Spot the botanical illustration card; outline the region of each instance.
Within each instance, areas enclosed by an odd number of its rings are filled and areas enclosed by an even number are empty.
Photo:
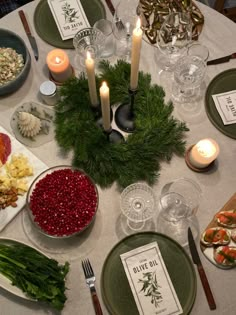
[[[236,123],[236,90],[232,91],[230,91],[223,93],[212,95],[216,108],[225,126],[226,125],[232,124]]]
[[[174,288],[170,278],[160,251],[157,242],[153,242],[130,251],[121,255],[120,255],[136,304],[140,314],[145,315],[175,315],[182,314],[183,311]]]
[[[66,40],[74,37],[75,34],[80,30],[87,27],[91,27],[81,4],[79,0],[47,0],[48,4],[53,16],[61,36],[62,40]]]

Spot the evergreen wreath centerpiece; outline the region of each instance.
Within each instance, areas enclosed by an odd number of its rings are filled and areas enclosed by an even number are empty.
[[[107,187],[116,181],[122,188],[138,181],[145,181],[150,185],[154,184],[159,174],[161,160],[170,161],[174,153],[180,155],[184,155],[185,149],[184,133],[189,130],[184,123],[179,121],[172,116],[173,108],[172,102],[165,103],[164,97],[165,93],[162,87],[151,83],[151,75],[139,72],[139,89],[135,99],[134,111],[135,121],[135,131],[127,137],[125,142],[113,144],[109,142],[103,130],[96,122],[95,115],[90,104],[89,92],[87,80],[83,72],[79,77],[68,80],[61,88],[61,99],[56,106],[55,125],[56,140],[61,148],[66,151],[73,150],[73,166],[83,169],[100,187]],[[107,81],[110,87],[110,99],[112,106],[127,100],[130,75],[130,64],[120,60],[114,66],[104,60],[99,63],[100,74],[96,78],[97,86],[100,86],[102,81]]]

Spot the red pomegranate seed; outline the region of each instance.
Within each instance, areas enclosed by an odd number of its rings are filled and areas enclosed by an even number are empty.
[[[34,220],[47,234],[55,236],[68,236],[78,232],[85,228],[91,221],[97,209],[97,191],[90,179],[78,170],[66,169],[56,170],[46,176],[37,183],[30,197],[30,208],[34,217]]]

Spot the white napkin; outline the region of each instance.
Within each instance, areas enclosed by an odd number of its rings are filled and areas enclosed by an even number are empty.
[[[160,251],[157,242],[153,242],[130,251],[121,255],[120,255],[136,304],[140,314],[145,315],[155,315],[159,314],[164,315],[175,315],[182,314],[183,311],[174,288],[170,278]]]

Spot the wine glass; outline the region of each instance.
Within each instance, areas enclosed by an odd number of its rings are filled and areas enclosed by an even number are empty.
[[[116,54],[129,60],[131,51],[131,45],[132,33],[137,21],[137,7],[139,1],[135,0],[120,0],[115,9],[114,17],[113,18],[112,25],[114,35],[117,40]]]
[[[205,61],[201,58],[197,56],[193,55],[189,55],[180,58],[174,70],[174,78],[172,88],[172,97],[174,101],[181,103],[191,103],[201,98],[203,94],[204,89],[202,85],[203,84],[207,66]]]
[[[104,34],[99,29],[93,28],[89,27],[91,28],[84,28],[77,32],[74,37],[73,40],[73,45],[75,49],[76,54],[75,55],[75,63],[78,67],[79,69],[84,70],[85,66],[85,60],[87,56],[88,51],[89,52],[91,57],[95,60],[97,60],[101,57],[101,53],[103,49],[103,42],[104,44],[106,38]]]
[[[191,41],[192,37],[192,24],[190,15],[188,13],[180,12],[173,12],[167,15],[160,29],[158,36],[158,46],[162,56],[160,57],[164,58],[164,70],[172,70],[173,65],[175,64],[179,57],[183,55],[187,50],[187,48]]]
[[[147,221],[153,217],[155,208],[155,196],[152,188],[147,185],[143,183],[136,183],[132,184],[125,188],[121,194],[120,201],[120,207],[123,214],[127,219],[126,223],[129,228],[134,231],[138,231],[142,229]]]
[[[198,184],[194,181],[190,179],[186,178],[180,178],[178,179],[166,184],[163,188],[161,192],[161,196],[159,202],[159,208],[160,212],[157,221],[157,231],[166,234],[174,239],[178,242],[184,247],[188,245],[187,234],[188,227],[191,227],[195,240],[199,234],[199,223],[196,216],[196,213],[199,207],[200,200],[201,196],[201,190]]]

